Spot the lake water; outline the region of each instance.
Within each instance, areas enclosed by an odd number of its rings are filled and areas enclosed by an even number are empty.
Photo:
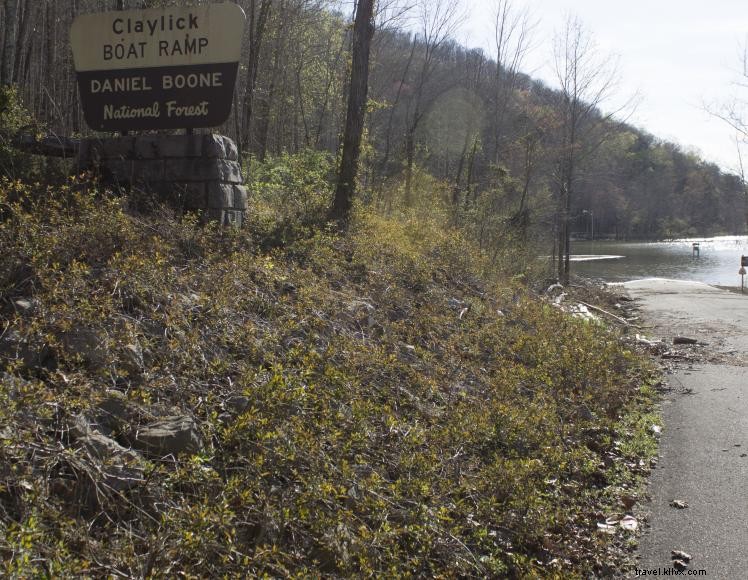
[[[714,285],[740,286],[740,277],[738,273],[742,254],[748,256],[748,237],[732,237],[689,239],[666,242],[644,243],[583,241],[572,243],[573,260],[572,273],[591,278],[598,278],[613,282],[655,277],[699,281]],[[693,256],[692,242],[700,242],[700,254],[697,258]]]

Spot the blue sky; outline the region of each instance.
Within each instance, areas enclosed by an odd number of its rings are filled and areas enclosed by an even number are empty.
[[[735,84],[740,78],[742,49],[748,37],[748,0],[629,0],[625,2],[606,0],[512,0],[516,9],[527,9],[538,23],[533,36],[534,50],[527,56],[523,70],[553,86],[552,56],[553,38],[568,14],[576,15],[591,33],[602,51],[618,57],[620,82],[617,96],[609,102],[609,111],[613,111],[634,94],[639,94],[638,104],[629,122],[659,137],[676,142],[686,150],[693,151],[729,170],[736,166],[734,131],[704,111],[704,103],[716,106],[740,93]],[[490,55],[490,46],[493,0],[463,0],[467,16],[455,38],[463,44],[483,47]],[[748,87],[743,95],[748,101]]]

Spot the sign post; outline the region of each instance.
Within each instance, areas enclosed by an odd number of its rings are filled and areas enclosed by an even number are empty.
[[[71,41],[82,104],[87,124],[96,131],[110,131],[188,129],[219,126],[225,122],[230,114],[241,51],[241,44],[246,17],[244,11],[234,3],[225,2],[218,4],[110,12],[82,15],[76,18],[71,29]]]

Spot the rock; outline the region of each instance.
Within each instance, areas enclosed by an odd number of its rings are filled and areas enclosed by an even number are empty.
[[[677,499],[670,502],[670,506],[675,508],[678,509],[687,509],[689,506],[687,502],[680,500],[677,500]]]
[[[137,459],[137,455],[133,452],[124,447],[114,440],[106,436],[92,427],[90,422],[84,415],[80,415],[75,418],[73,423],[70,427],[70,434],[80,448],[83,448],[89,452],[91,456],[101,459],[106,459],[116,456],[120,456],[124,458]]]
[[[18,299],[13,302],[14,308],[19,314],[26,315],[32,314],[35,306],[31,300],[23,299]]]
[[[694,345],[698,343],[698,340],[696,339],[686,337],[682,337],[678,336],[680,337],[674,337],[673,340],[673,344],[676,345]]]
[[[673,567],[677,570],[681,571],[685,570],[689,567],[688,566],[687,562],[685,562],[679,559],[675,559],[674,561],[673,559]]]
[[[135,451],[126,448],[113,439],[101,433],[87,417],[79,415],[74,420],[69,432],[76,448],[87,452],[93,464],[93,469],[89,471],[90,478],[78,478],[74,481],[59,479],[52,482],[50,490],[54,494],[93,512],[100,509],[103,499],[108,491],[123,492],[145,483],[145,470],[142,464],[142,459]]]
[[[133,447],[148,453],[159,456],[176,455],[182,453],[193,454],[200,451],[202,444],[198,428],[195,422],[191,417],[184,415],[175,415],[177,416],[164,417],[139,429],[133,442]]]
[[[106,357],[105,338],[102,333],[90,328],[80,327],[67,332],[63,334],[62,339],[63,346],[73,355],[81,358],[83,362],[90,366],[98,368],[103,366],[106,362]]]
[[[128,376],[132,378],[137,378],[141,376],[145,368],[145,365],[142,347],[137,343],[126,344],[121,350],[120,363],[123,370],[127,372]]]
[[[117,422],[128,421],[132,419],[132,412],[135,405],[129,401],[126,395],[120,391],[108,390],[104,398],[98,403],[97,408],[103,412],[103,416],[108,420],[112,422]]]
[[[375,324],[374,313],[376,312],[376,308],[371,304],[367,302],[359,300],[355,300],[350,302],[347,308],[348,312],[353,316],[358,325],[370,328]]]
[[[225,405],[230,411],[237,415],[241,414],[247,411],[249,407],[251,402],[249,398],[245,396],[233,396],[226,400]]]
[[[679,550],[671,550],[671,556],[673,560],[680,560],[685,563],[689,563],[693,557],[691,555],[683,551]]]
[[[43,368],[48,370],[52,370],[56,368],[57,363],[54,351],[47,345],[36,345],[31,342],[14,329],[9,329],[0,336],[0,362],[2,359],[11,360],[21,360],[26,368],[33,369],[38,369]]]
[[[104,474],[104,483],[110,488],[119,492],[128,490],[140,484],[145,483],[146,480],[144,476],[145,472],[142,468],[116,464],[114,465],[107,465]]]

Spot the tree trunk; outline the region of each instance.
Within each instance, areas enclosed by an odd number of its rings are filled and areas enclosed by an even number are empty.
[[[266,25],[269,17],[272,4],[272,0],[262,0],[260,6],[258,15],[256,15],[255,0],[250,3],[249,46],[249,53],[247,63],[247,78],[243,97],[242,126],[240,141],[240,148],[243,152],[248,149],[251,132],[251,125],[254,101],[254,96],[259,67],[259,58]]]
[[[342,156],[335,197],[329,216],[341,226],[345,226],[349,218],[356,186],[355,180],[357,172],[368,96],[369,58],[374,29],[374,0],[359,0],[356,13],[353,35],[352,64],[346,124],[344,134]]]
[[[13,83],[14,67],[16,58],[17,32],[18,24],[19,0],[6,0],[5,5],[5,14],[6,18],[5,27],[5,34],[3,50],[3,57],[0,69],[0,85],[9,85]]]
[[[410,208],[413,204],[412,188],[413,172],[415,157],[415,128],[409,128],[406,137],[405,149],[406,157],[406,179],[404,197],[404,203],[406,207]]]

